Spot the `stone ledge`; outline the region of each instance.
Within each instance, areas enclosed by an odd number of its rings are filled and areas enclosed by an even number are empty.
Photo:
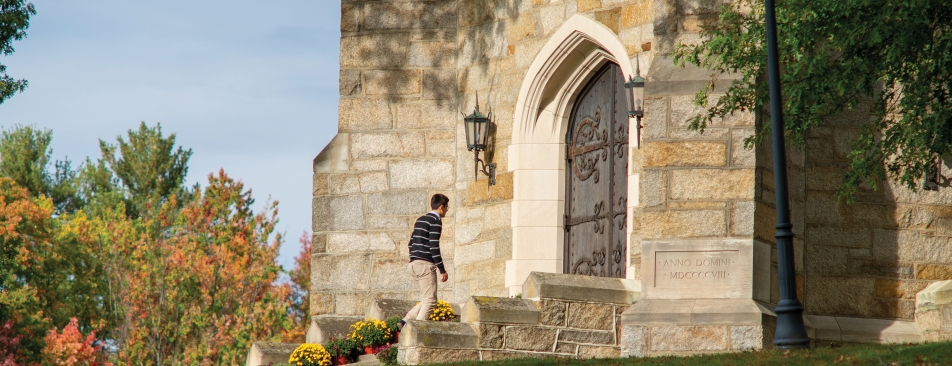
[[[345,133],[338,133],[322,150],[313,160],[312,164],[314,173],[331,173],[335,172],[348,171],[349,158],[348,154],[349,144],[349,134]]]
[[[803,315],[808,335],[812,340],[820,340],[865,343],[896,343],[921,342],[923,338],[918,325],[913,321],[858,318],[811,315]]]
[[[291,354],[299,344],[295,343],[263,342],[254,342],[248,353],[246,364],[248,366],[265,366],[274,363],[287,363]]]
[[[399,345],[400,349],[414,347],[439,348],[464,349],[477,349],[477,336],[475,331],[469,324],[453,322],[443,322],[431,321],[409,320],[400,333]]]
[[[952,280],[947,280],[945,281],[939,281],[931,284],[921,291],[916,294],[916,312],[936,309],[939,306],[952,303]]]
[[[537,272],[531,272],[523,285],[523,298],[536,300],[542,298],[620,304],[633,304],[641,298],[641,287],[639,282],[633,280],[612,278]]]
[[[322,344],[333,338],[344,338],[351,331],[349,326],[363,319],[359,317],[320,316],[313,316],[306,336],[306,343],[318,343]]]
[[[366,315],[369,318],[384,320],[393,316],[398,316],[402,317],[416,305],[416,301],[392,299],[374,299],[368,307]]]
[[[540,311],[530,300],[515,298],[487,297],[477,296],[473,296],[463,307],[461,315],[461,322],[466,323],[488,322],[495,323],[518,324],[538,324],[540,317]]]
[[[682,325],[761,325],[765,316],[772,316],[750,299],[701,299],[693,300],[689,299],[681,300],[643,299],[622,313],[621,324],[626,325],[646,326],[653,325],[665,326]]]
[[[476,361],[480,359],[480,352],[475,349],[445,348],[429,347],[405,347],[402,345],[403,333],[401,331],[401,345],[398,350],[397,361],[399,365],[417,365],[425,363],[443,363],[467,361]]]

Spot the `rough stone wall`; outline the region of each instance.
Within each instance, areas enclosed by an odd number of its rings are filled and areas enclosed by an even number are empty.
[[[509,172],[508,149],[512,141],[515,110],[520,88],[530,66],[549,37],[569,18],[576,14],[583,14],[604,24],[619,36],[630,54],[649,50],[651,46],[642,42],[642,32],[650,32],[653,18],[650,0],[619,1],[579,0],[471,0],[459,2],[458,65],[457,71],[461,111],[468,113],[473,110],[478,92],[481,110],[494,112],[494,132],[485,158],[497,164],[497,185],[489,187],[481,172],[474,178],[472,152],[465,152],[465,137],[462,124],[457,124],[457,189],[464,205],[457,210],[456,251],[457,278],[455,299],[462,302],[471,295],[508,296],[510,291],[505,287],[506,261],[513,258],[512,208],[513,190],[513,173]],[[513,283],[521,283],[522,279],[514,279]]]
[[[429,210],[428,203],[431,193],[442,192],[448,194],[454,204],[460,200],[453,190],[456,172],[456,124],[459,120],[456,105],[456,1],[361,1],[343,0],[341,12],[340,96],[338,136],[315,161],[311,314],[363,315],[371,299],[380,297],[403,299],[415,291],[406,273],[407,243],[414,220]],[[452,213],[444,219],[443,254],[451,280],[455,278],[453,260],[454,218]],[[452,282],[441,285],[440,298],[449,298],[453,288]]]
[[[857,111],[846,113],[825,127],[815,129],[806,142],[804,160],[803,194],[805,201],[803,220],[805,291],[804,303],[806,312],[812,314],[914,320],[916,293],[935,281],[952,279],[952,192],[946,179],[937,191],[911,190],[894,182],[885,182],[879,190],[862,190],[853,205],[836,201],[835,193],[840,183],[851,141],[859,134],[862,124],[869,119],[868,106],[862,105]],[[948,172],[950,167],[946,161],[941,171]]]

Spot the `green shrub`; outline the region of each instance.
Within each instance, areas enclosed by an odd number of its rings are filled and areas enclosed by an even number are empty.
[[[397,365],[397,359],[398,345],[387,345],[380,349],[376,355],[376,358],[385,366],[393,366]]]

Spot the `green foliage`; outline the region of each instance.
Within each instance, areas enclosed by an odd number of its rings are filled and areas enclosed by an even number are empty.
[[[376,355],[376,357],[381,364],[385,366],[394,366],[398,365],[397,360],[398,346],[390,344],[381,348]]]
[[[11,129],[2,131],[0,135],[0,175],[13,179],[18,185],[27,189],[31,196],[44,195],[52,199],[58,213],[74,211],[81,206],[74,187],[76,174],[71,168],[71,162],[67,160],[55,162],[55,172],[51,173],[49,169],[50,159],[52,152],[50,145],[52,138],[52,130],[38,130],[31,126],[21,126],[17,125]]]
[[[102,180],[105,174],[100,170],[107,167],[112,172],[128,195],[126,198],[133,215],[147,210],[147,206],[157,206],[161,200],[181,191],[188,171],[187,163],[192,153],[191,149],[185,150],[181,147],[175,148],[175,133],[166,137],[162,135],[161,126],[149,127],[142,121],[137,131],[128,130],[128,143],[121,136],[117,137],[118,145],[111,145],[100,139],[100,147],[104,164],[97,165],[94,175]]]
[[[853,112],[862,119],[867,113],[872,115],[871,121],[860,121],[864,129],[852,143],[840,195],[850,200],[864,184],[876,189],[887,176],[915,190],[919,181],[952,146],[952,97],[949,84],[952,80],[952,1],[865,0],[779,0],[776,7],[785,127],[788,139],[802,146],[810,129],[843,118],[843,112]],[[719,73],[729,72],[740,76],[713,105],[708,105],[708,97],[717,82],[716,78],[696,96],[696,104],[708,107],[707,113],[691,118],[691,127],[701,131],[714,119],[739,111],[763,110],[768,103],[767,83],[760,78],[767,68],[763,2],[741,0],[722,8],[718,21],[705,26],[702,34],[707,40],[698,45],[680,45],[675,52],[675,62],[694,64]],[[744,143],[749,146],[769,132],[766,128]]]
[[[358,346],[354,340],[346,338],[342,339],[332,339],[325,344],[324,343],[324,347],[330,355],[332,357],[336,357],[345,356],[350,358],[353,353],[357,350]]]
[[[31,16],[36,14],[35,8],[31,3],[27,3],[23,0],[0,0],[0,51],[5,56],[13,53],[14,49],[12,45],[13,41],[17,41],[22,39],[27,36],[25,31],[29,26],[29,20]],[[0,64],[0,103],[11,97],[15,93],[24,91],[28,84],[24,79],[17,80],[6,74],[6,66]]]
[[[384,320],[387,326],[390,330],[392,334],[395,334],[400,331],[399,327],[398,326],[399,322],[403,319],[399,316],[392,316]]]

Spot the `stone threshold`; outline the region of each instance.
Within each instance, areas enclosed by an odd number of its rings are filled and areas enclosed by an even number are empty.
[[[864,343],[918,343],[923,341],[922,332],[915,321],[860,318],[834,316],[804,315],[804,319],[807,329],[808,336],[815,341],[830,341]]]

